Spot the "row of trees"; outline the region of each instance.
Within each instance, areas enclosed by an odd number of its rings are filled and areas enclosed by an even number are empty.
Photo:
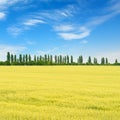
[[[111,65],[108,60],[108,58],[101,58],[101,62],[99,64],[97,58],[94,58],[93,61],[89,55],[88,59],[86,63],[84,63],[83,58],[83,56],[79,56],[77,60],[77,62],[75,62],[73,57],[72,55],[70,56],[67,55],[67,56],[58,55],[60,56],[55,55],[55,56],[50,55],[46,55],[46,54],[43,56],[39,55],[41,56],[38,56],[34,55],[33,59],[29,53],[29,55],[27,54],[24,55],[20,54],[19,56],[11,54],[12,53],[8,52],[6,58],[7,56],[7,58],[5,62],[0,62],[1,65]],[[120,63],[118,63],[117,59],[116,59],[114,64],[112,65],[120,65]]]

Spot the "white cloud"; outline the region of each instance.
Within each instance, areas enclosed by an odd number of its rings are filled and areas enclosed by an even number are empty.
[[[95,27],[105,22],[114,17],[120,13],[120,11],[118,12],[119,11],[111,13],[105,15],[94,17],[87,23],[84,25],[90,28]]]
[[[7,28],[8,33],[12,34],[12,35],[16,36],[22,33],[23,31],[28,30],[32,27],[30,26],[35,26],[37,24],[45,24],[45,22],[41,20],[37,19],[29,19],[24,22],[19,24],[14,25],[16,26],[11,26]]]
[[[60,26],[55,26],[54,29],[56,31],[60,31],[64,32],[74,30],[74,27],[71,25],[58,25]]]
[[[117,11],[115,12],[120,11],[120,1],[118,0],[111,0],[110,3],[112,5],[107,8],[109,11]]]
[[[84,27],[80,27],[80,31],[79,29],[78,33],[66,32],[62,33],[58,33],[58,35],[60,35],[63,39],[68,40],[72,40],[81,39],[85,38],[90,35],[90,31],[86,28]],[[76,31],[77,31],[77,30],[76,29]]]
[[[8,33],[9,33],[15,36],[19,35],[22,31],[22,28],[12,26],[12,27],[7,28]]]
[[[25,48],[27,47],[22,46],[18,46],[8,45],[0,45],[0,60],[3,60],[1,61],[6,60],[6,56],[7,52],[9,52],[13,54],[17,54],[27,49]]]
[[[0,12],[0,20],[5,18],[6,14],[2,12]]]
[[[74,16],[74,15],[76,11],[75,6],[71,5],[67,5],[66,7],[60,9],[48,10],[44,10],[34,14],[37,15],[34,17],[39,18],[39,15],[41,19],[41,16],[44,20],[49,22],[50,23],[51,22],[53,24],[57,23],[66,19],[68,19]]]
[[[6,4],[9,0],[0,0],[0,5],[2,5]]]
[[[23,23],[23,24],[27,26],[33,26],[37,24],[44,24],[46,23],[42,20],[36,19],[30,19],[26,21]]]
[[[27,0],[0,0],[0,6],[8,5],[12,5],[18,2],[22,2],[25,3],[29,1]]]

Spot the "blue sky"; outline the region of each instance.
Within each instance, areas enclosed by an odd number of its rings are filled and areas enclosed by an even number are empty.
[[[55,54],[60,55],[60,54],[65,55],[73,55],[75,58],[80,55],[83,55],[86,60],[89,55],[98,58],[103,57],[108,57],[112,62],[116,58],[120,59],[120,0],[11,0],[13,1],[7,0],[0,0],[0,59],[4,61],[7,50],[15,54],[21,53],[26,54],[26,53],[35,54],[39,55],[40,54],[44,55],[45,53],[55,55]]]

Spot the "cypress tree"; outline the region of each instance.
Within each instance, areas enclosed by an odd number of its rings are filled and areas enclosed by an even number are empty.
[[[105,63],[105,58],[103,58],[105,57],[101,58],[101,64],[104,65]]]
[[[11,63],[13,63],[14,59],[13,54],[11,54]]]
[[[69,64],[69,56],[67,54],[67,64]]]
[[[15,54],[14,57],[14,62],[17,62],[17,58]]]
[[[46,54],[44,55],[45,63],[47,62],[47,55]]]
[[[88,64],[92,64],[92,61],[90,55],[88,59]]]
[[[34,63],[36,63],[37,59],[35,54],[34,57]]]
[[[31,62],[31,55],[29,53],[29,62]]]
[[[108,58],[106,58],[106,64],[108,64]]]
[[[10,58],[11,60],[10,56],[10,52],[7,52],[7,61],[9,65],[10,63]]]
[[[40,62],[44,61],[43,60],[41,54],[40,57]]]
[[[39,60],[39,56],[37,56],[37,62],[39,62],[40,58]]]
[[[98,64],[97,59],[98,58],[94,58],[94,64],[97,65]]]
[[[116,64],[118,64],[118,60],[116,58],[115,63]]]
[[[78,60],[78,64],[83,64],[83,57],[81,56],[79,56]]]
[[[58,62],[57,55],[55,55],[55,64],[59,63]]]
[[[28,61],[28,56],[27,53],[25,57],[27,58],[25,58],[26,60],[26,64]]]
[[[50,56],[50,61],[51,65],[53,63],[53,59],[51,54]]]
[[[50,61],[50,55],[48,55],[47,60],[48,64]]]
[[[25,65],[26,61],[26,57],[27,56],[23,55],[23,62]]]
[[[62,55],[58,56],[60,57],[60,63],[61,65],[63,61],[62,60]]]
[[[67,64],[67,57],[65,55],[64,59],[65,57],[65,64]]]
[[[60,64],[60,56],[58,56],[58,64]]]
[[[73,64],[73,56],[71,54],[71,64]]]
[[[22,55],[20,53],[19,58],[19,62],[22,63]]]

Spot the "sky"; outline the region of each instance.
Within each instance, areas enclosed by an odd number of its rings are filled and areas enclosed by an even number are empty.
[[[47,54],[56,55],[54,54],[61,55],[73,55],[76,59],[78,55],[83,55],[84,59],[87,60],[88,56],[96,57],[99,59],[102,57],[108,57],[110,62],[113,62],[117,58],[120,62],[120,0],[11,0],[13,1],[7,0],[0,0],[0,60],[5,60],[6,53],[9,51],[14,54],[18,54],[23,53],[21,54],[42,55]]]

